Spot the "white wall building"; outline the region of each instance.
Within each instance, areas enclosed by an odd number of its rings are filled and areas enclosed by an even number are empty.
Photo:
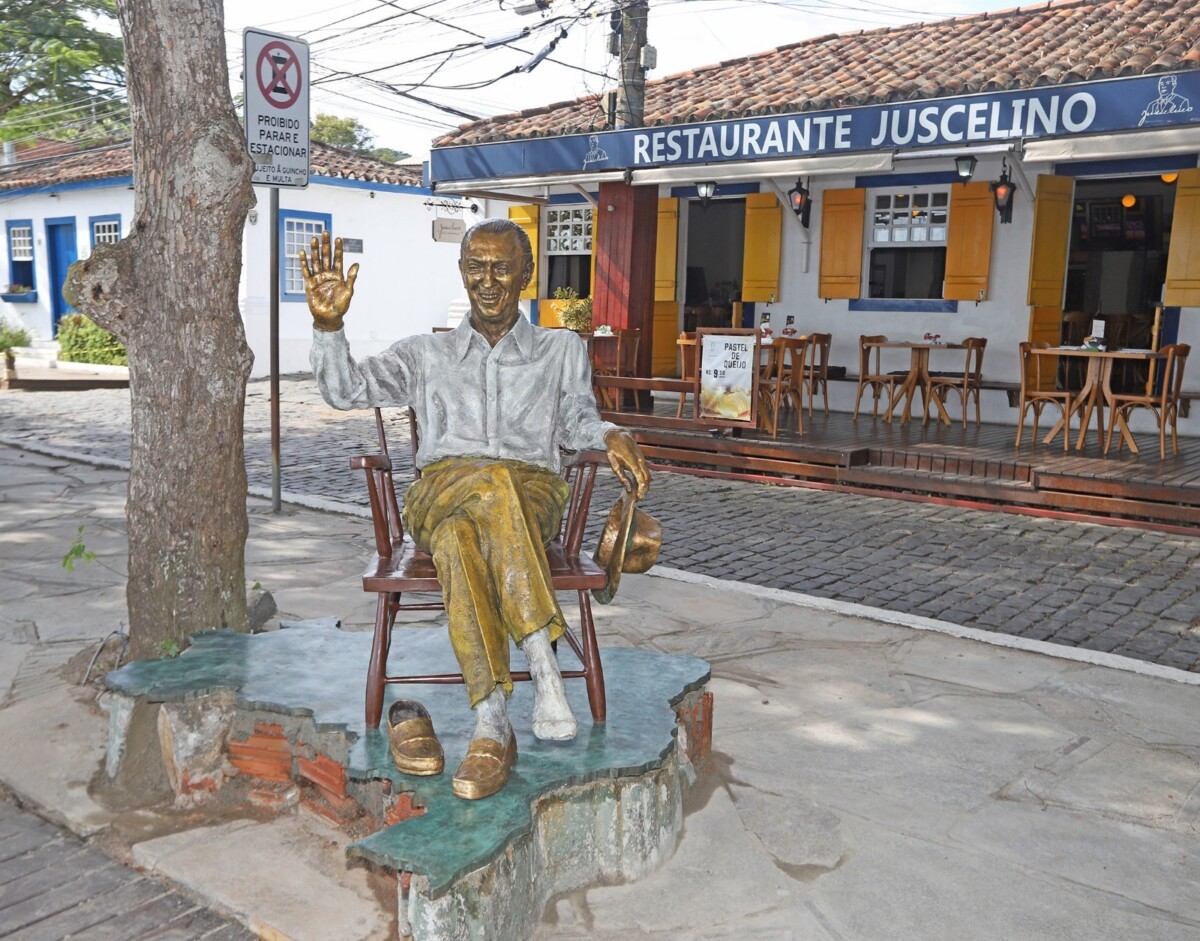
[[[378,352],[402,337],[445,325],[453,302],[465,296],[458,273],[458,241],[434,241],[434,220],[462,221],[467,227],[484,216],[471,210],[479,201],[431,195],[414,167],[387,164],[314,142],[310,186],[280,191],[280,271],[269,271],[270,240],[267,187],[255,187],[258,203],[248,216],[243,245],[243,265],[239,295],[248,341],[255,356],[254,377],[269,373],[269,301],[271,276],[280,278],[280,372],[307,371],[311,329],[295,252],[325,228],[346,241],[345,267],[357,262],[361,268],[345,330],[357,357]],[[0,168],[0,319],[25,327],[36,340],[52,340],[60,319],[72,313],[60,291],[70,263],[89,254],[95,244],[124,237],[133,222],[134,201],[131,146],[127,143]]]

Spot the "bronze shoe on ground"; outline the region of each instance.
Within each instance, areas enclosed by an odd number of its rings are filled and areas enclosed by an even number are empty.
[[[507,745],[503,745],[493,739],[479,738],[471,741],[467,754],[452,778],[452,790],[457,797],[468,800],[475,800],[487,797],[499,791],[507,781],[510,772],[517,760],[516,734],[510,731]]]
[[[420,703],[413,700],[397,700],[389,709],[387,721],[391,754],[396,768],[404,774],[419,776],[436,775],[444,771],[444,753],[433,727],[429,713]]]

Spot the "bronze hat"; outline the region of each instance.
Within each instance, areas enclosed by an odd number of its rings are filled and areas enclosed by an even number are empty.
[[[594,589],[592,593],[598,602],[604,604],[610,603],[617,591],[622,572],[637,573],[645,572],[656,562],[662,542],[661,522],[636,506],[636,500],[626,492],[621,496],[613,507],[605,523],[594,556],[595,561],[606,570],[607,583],[604,589]]]

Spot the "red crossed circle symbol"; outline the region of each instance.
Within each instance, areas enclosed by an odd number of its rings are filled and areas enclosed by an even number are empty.
[[[302,84],[302,76],[300,64],[294,50],[283,42],[275,40],[265,45],[259,53],[256,65],[256,77],[260,91],[267,102],[276,108],[287,109],[296,102],[301,92]],[[290,77],[294,67],[294,80]]]

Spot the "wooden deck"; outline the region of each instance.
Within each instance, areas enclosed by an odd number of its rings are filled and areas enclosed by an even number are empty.
[[[1159,459],[1157,434],[1135,434],[1141,453],[1133,456],[1126,447],[1118,455],[1115,438],[1109,456],[1104,456],[1091,434],[1085,450],[1063,453],[1059,437],[1052,446],[1033,441],[1029,422],[1020,448],[1015,448],[1015,425],[955,425],[888,422],[862,414],[857,422],[844,412],[804,414],[805,435],[794,433],[795,419],[789,412],[776,440],[755,431],[719,435],[702,428],[666,427],[675,413],[675,401],[663,395],[654,412],[605,412],[603,416],[631,428],[650,461],[678,470],[827,485],[848,489],[869,488],[936,499],[954,499],[1041,512],[1064,512],[1190,528],[1200,526],[1200,438],[1180,438],[1180,455]],[[1041,438],[1054,420],[1039,428]]]

